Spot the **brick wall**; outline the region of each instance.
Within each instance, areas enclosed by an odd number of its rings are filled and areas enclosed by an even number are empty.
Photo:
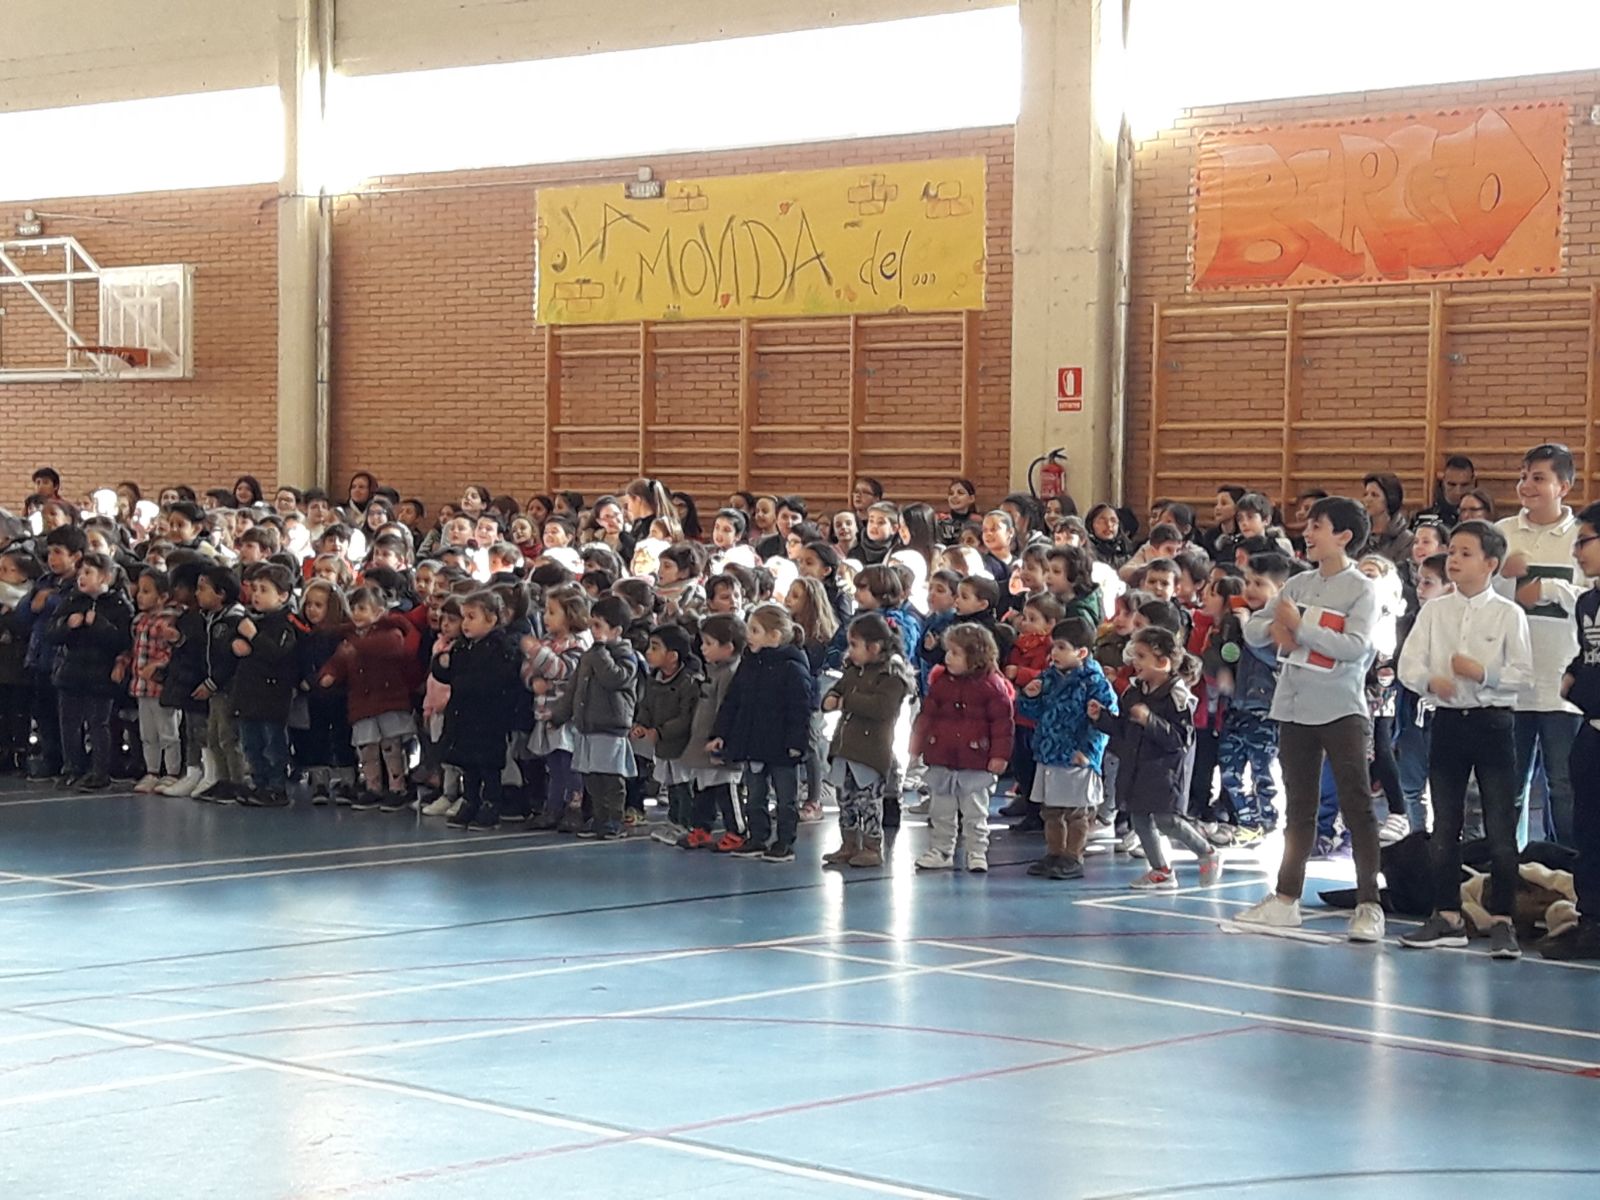
[[[131,478],[150,493],[177,481],[200,487],[229,486],[240,472],[255,474],[270,486],[276,462],[276,239],[275,188],[218,189],[119,197],[54,199],[31,205],[46,213],[46,235],[74,235],[103,267],[178,262],[195,266],[194,379],[184,381],[0,383],[7,433],[0,441],[0,503],[19,509],[33,469],[48,463],[63,472],[66,495],[81,499],[92,487]],[[0,322],[3,360],[9,366],[60,365],[63,337],[22,290],[8,287],[0,302],[8,310]],[[5,205],[0,217],[9,232],[29,204]],[[79,288],[79,302],[88,308],[92,288]],[[88,334],[95,326],[87,310],[79,327]],[[60,300],[60,289],[42,288]]]
[[[1565,255],[1562,279],[1531,281],[1472,281],[1443,285],[1451,293],[1583,287],[1600,280],[1600,129],[1587,123],[1590,106],[1600,99],[1600,72],[1396,90],[1192,110],[1136,149],[1130,377],[1129,496],[1142,505],[1150,470],[1150,396],[1153,365],[1162,372],[1163,421],[1230,421],[1230,432],[1163,432],[1155,492],[1210,503],[1215,483],[1236,481],[1277,495],[1280,489],[1280,439],[1286,360],[1283,341],[1190,342],[1165,347],[1160,365],[1151,363],[1152,304],[1202,305],[1281,300],[1286,291],[1188,294],[1191,195],[1199,140],[1206,129],[1446,110],[1457,107],[1562,100],[1571,105],[1568,176],[1563,202]],[[1304,430],[1297,433],[1296,485],[1349,489],[1369,470],[1393,470],[1405,480],[1408,498],[1425,491],[1422,420],[1427,392],[1427,337],[1394,328],[1426,322],[1427,307],[1305,315],[1305,326],[1360,324],[1371,333],[1305,342],[1297,362],[1302,420],[1369,420],[1361,429]],[[1440,430],[1438,452],[1469,452],[1496,499],[1510,503],[1520,450],[1541,440],[1560,439],[1581,450],[1584,442],[1585,367],[1590,354],[1582,331],[1453,333],[1443,377],[1444,420],[1492,422],[1492,428]],[[1513,310],[1457,309],[1452,322],[1582,318],[1585,308],[1520,304]],[[1424,294],[1420,285],[1324,288],[1294,293],[1308,300]],[[1283,318],[1243,315],[1185,319],[1182,329],[1237,332]]]
[[[462,483],[474,479],[525,499],[543,479],[544,332],[532,319],[536,190],[540,185],[630,177],[639,161],[631,160],[383,179],[367,193],[340,200],[335,215],[332,464],[335,488],[359,468],[433,503],[458,497]],[[982,317],[977,481],[989,499],[1005,490],[1009,431],[1012,130],[999,129],[649,158],[667,179],[791,170],[981,154],[988,158],[988,307]],[[661,435],[652,466],[671,485],[720,500],[730,491],[738,381],[736,356],[710,352],[661,357],[654,372],[658,423],[730,426],[726,435]],[[883,450],[917,446],[916,422],[956,421],[961,376],[959,353],[895,350],[872,355],[865,380],[868,421],[900,424],[908,435],[876,439]],[[755,378],[756,422],[767,426],[843,422],[849,380],[843,354],[776,354],[759,358]],[[639,383],[636,357],[568,359],[562,373],[562,422],[636,426]],[[819,450],[842,444],[842,436],[757,435],[751,483],[762,490],[786,485],[825,504],[842,500],[843,455],[786,456],[787,449]],[[568,440],[567,465],[580,458],[593,472],[567,481],[591,494],[626,483],[634,475],[632,433],[607,454],[594,436]],[[888,454],[872,461],[901,470],[926,470],[926,477],[894,479],[889,491],[898,498],[942,497],[949,472],[941,459],[919,466],[917,458]],[[839,330],[775,332],[765,342],[840,341]],[[635,345],[636,327],[583,337],[583,346]],[[596,452],[569,450],[583,442]]]

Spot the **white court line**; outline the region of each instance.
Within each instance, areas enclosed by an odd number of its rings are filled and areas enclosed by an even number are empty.
[[[1331,1033],[1345,1037],[1438,1050],[1494,1060],[1513,1060],[1539,1066],[1553,1066],[1571,1070],[1600,1071],[1600,1063],[1400,1034],[1382,1030],[1286,1017],[1272,1014],[1156,997],[1137,993],[995,974],[960,967],[948,969],[953,973],[999,982],[1006,982],[1163,1007],[1175,1008],[1236,1019],[1243,1018],[1269,1025]]]
[[[180,1043],[166,1043],[149,1039],[129,1039],[180,1053],[229,1064],[222,1071],[255,1069],[417,1099],[612,1141],[617,1145],[639,1145],[789,1176],[909,1200],[958,1200],[956,1194],[903,1185],[679,1139],[672,1136],[641,1135],[627,1128],[505,1105],[415,1085],[368,1077],[304,1063],[260,1058]],[[611,1147],[603,1145],[592,1148],[600,1151]]]
[[[1145,900],[1185,894],[1181,893],[1143,893],[1127,896],[1100,897],[1076,901],[1075,905],[1162,918],[1184,920],[1219,926],[1230,925],[1228,919],[1220,915],[1212,916],[1148,907],[1122,907],[1128,900]],[[1260,930],[1237,928],[1228,932],[1321,944],[1339,944],[1348,939],[1299,929]],[[1587,961],[1552,960],[1526,953],[1521,961],[1525,965],[1561,968],[1593,973],[1600,972],[1600,964]],[[1429,952],[1481,957],[1481,952],[1469,946],[1464,948],[1452,947],[1433,948]],[[1350,914],[1343,910],[1303,914],[1303,920],[1333,920]],[[1421,924],[1413,919],[1389,917],[1386,924]],[[1403,950],[1396,938],[1384,938],[1381,944]],[[1207,899],[1207,897],[1190,895],[1191,899]],[[1230,903],[1219,898],[1218,903]]]
[[[367,861],[320,864],[260,871],[226,873],[133,883],[97,885],[100,893],[118,893],[190,886],[202,884],[383,867],[539,852],[570,851],[628,844],[625,839],[612,842],[584,842],[531,844],[492,849]],[[0,903],[10,903],[50,896],[89,894],[77,892],[31,893],[20,896],[0,894]]]
[[[1600,1041],[1600,1031],[1584,1030],[1470,1014],[1390,1002],[1197,974],[1055,955],[1038,954],[1017,950],[1015,956],[1032,961],[1151,978],[1246,991],[1276,996],[1363,1008],[1378,1012],[1394,1013],[1503,1029],[1596,1041]],[[946,940],[925,940],[917,943],[982,954],[987,948]]]
[[[468,1032],[324,1051],[290,1060],[299,1063],[318,1063],[346,1058],[385,1054],[392,1050],[408,1050],[477,1041],[623,1019],[664,1015],[803,994],[940,972],[945,967],[907,967],[846,979],[823,980],[777,988],[580,1017],[549,1019]],[[974,966],[1003,965],[1017,959],[1007,954],[978,962]],[[788,946],[774,945],[756,948],[787,952]]]
[[[817,939],[818,935],[806,934],[785,938],[721,946],[650,952],[624,958],[613,958],[396,987],[350,992],[177,1014],[115,1024],[104,1027],[120,1034],[190,1022],[213,1020],[236,1016],[337,1005],[375,999],[461,989],[522,980],[592,972],[629,966],[710,956],[732,952],[767,949],[787,944]],[[39,1015],[36,1010],[74,1003],[69,999],[44,1001],[14,1006],[13,1010],[24,1015]]]
[[[11,800],[0,799],[0,808],[15,807],[72,802],[88,802],[110,800],[144,799],[144,795],[130,792],[72,793],[38,797],[29,797]]]
[[[113,876],[265,862],[273,862],[336,856],[341,854],[372,853],[433,847],[448,848],[465,844],[467,838],[443,838],[411,842],[364,844],[344,847],[261,855],[149,864],[71,873],[59,877],[63,879],[93,879]],[[547,843],[547,839],[536,839],[531,833],[475,833],[468,835],[472,844],[510,840]]]
[[[0,883],[26,883],[47,885],[95,891],[102,890],[98,885],[80,882],[64,877],[24,874],[0,871]]]

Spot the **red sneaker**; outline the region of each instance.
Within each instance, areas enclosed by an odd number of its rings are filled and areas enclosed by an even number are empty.
[[[746,844],[746,839],[742,836],[732,832],[725,832],[715,843],[713,849],[720,853],[731,853],[743,849]]]
[[[715,840],[709,831],[699,828],[692,828],[680,841],[680,845],[687,849],[698,849],[711,847],[715,844]]]

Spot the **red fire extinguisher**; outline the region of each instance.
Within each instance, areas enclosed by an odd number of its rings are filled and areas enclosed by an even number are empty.
[[[1056,498],[1066,495],[1066,451],[1062,448],[1057,448],[1034,460],[1027,471],[1030,490],[1036,499]]]

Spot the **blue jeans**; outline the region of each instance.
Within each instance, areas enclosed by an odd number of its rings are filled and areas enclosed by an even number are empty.
[[[241,743],[254,786],[273,791],[283,791],[287,785],[289,757],[289,740],[285,725],[267,720],[239,719],[238,724]]]
[[[766,845],[771,841],[772,823],[768,808],[769,791],[776,799],[777,842],[793,846],[798,826],[798,775],[796,763],[783,764],[763,764],[759,770],[747,768],[744,775],[747,791],[746,811],[750,840],[757,845]]]
[[[1574,795],[1569,761],[1581,722],[1580,715],[1563,712],[1519,712],[1515,714],[1516,763],[1520,787],[1517,837],[1519,848],[1529,841],[1529,794],[1535,770],[1535,745],[1539,748],[1549,787],[1549,802],[1544,810],[1544,838],[1572,847]]]

